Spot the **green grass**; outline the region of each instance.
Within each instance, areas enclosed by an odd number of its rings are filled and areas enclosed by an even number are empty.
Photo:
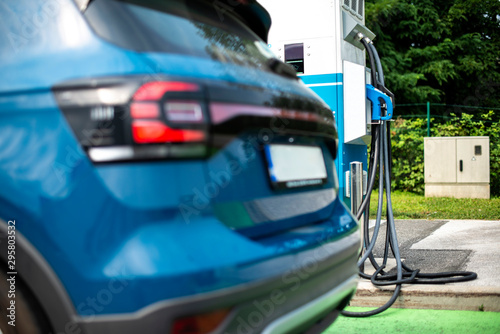
[[[466,219],[489,220],[500,220],[500,198],[484,199],[466,199],[444,198],[426,198],[422,195],[406,192],[398,192],[391,192],[394,216],[397,219]],[[378,193],[373,191],[370,204],[370,218],[374,219],[376,216],[376,211],[378,199]],[[384,202],[383,217],[385,217],[385,204]]]
[[[495,334],[500,333],[500,313],[496,312],[460,311],[432,310],[402,309],[391,308],[381,314],[366,318],[349,318],[341,316],[322,334],[332,334],[336,333],[349,334],[370,333],[401,334],[426,333],[473,334]],[[349,307],[348,310],[357,312],[371,310],[370,308],[359,308]]]

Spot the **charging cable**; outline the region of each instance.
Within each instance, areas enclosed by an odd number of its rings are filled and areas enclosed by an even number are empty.
[[[372,138],[369,159],[368,184],[366,196],[361,204],[356,218],[360,220],[364,214],[363,231],[364,238],[361,255],[358,264],[360,277],[371,280],[372,284],[379,286],[395,285],[394,293],[387,303],[376,309],[365,312],[358,312],[342,311],[343,316],[354,317],[366,317],[380,313],[386,310],[394,304],[401,290],[403,284],[441,284],[445,283],[469,281],[477,278],[477,274],[473,272],[461,271],[434,273],[420,273],[420,269],[411,269],[402,262],[396,231],[391,198],[391,164],[392,160],[390,126],[390,120],[395,96],[385,87],[384,76],[379,56],[372,42],[361,34],[357,35],[367,51],[371,67],[371,77],[374,89],[386,96],[374,97],[378,100],[371,104],[380,103],[385,112],[379,112],[377,124],[372,124]],[[386,236],[384,252],[381,265],[374,258],[373,251],[381,226],[382,211],[384,203],[384,190],[385,190],[386,216]],[[378,175],[378,196],[377,213],[374,227],[371,237],[369,233],[369,218],[370,200]],[[391,252],[396,262],[396,275],[390,275],[384,271],[386,267]],[[375,270],[372,275],[366,274],[364,270],[364,264],[366,260],[370,261]],[[390,109],[390,113],[386,112]]]

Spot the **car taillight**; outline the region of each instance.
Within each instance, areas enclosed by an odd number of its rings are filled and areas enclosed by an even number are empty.
[[[155,100],[160,100],[166,93],[173,92],[196,92],[200,90],[200,87],[196,84],[192,83],[180,82],[176,82],[156,81],[154,82],[149,82],[142,85],[135,93],[133,97],[134,101]]]
[[[195,142],[203,141],[206,137],[204,132],[199,130],[173,129],[169,127],[162,122],[157,120],[132,120],[132,133],[134,142],[139,144],[152,143],[172,143]]]
[[[185,158],[204,157],[207,151],[208,133],[208,124],[207,109],[203,87],[196,83],[177,81],[152,81],[144,83],[128,79],[103,79],[86,82],[75,82],[57,86],[53,90],[58,103],[80,144],[93,162],[102,162],[172,158]]]
[[[171,334],[207,334],[211,332],[217,328],[226,318],[230,314],[230,309],[221,309],[207,313],[189,316],[176,319],[173,324]]]

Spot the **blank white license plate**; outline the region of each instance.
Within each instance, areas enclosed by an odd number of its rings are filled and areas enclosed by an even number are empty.
[[[320,185],[326,183],[327,177],[327,172],[323,155],[321,148],[317,146],[294,145],[280,144],[271,144],[265,146],[265,151],[269,174],[272,185],[279,188],[290,188]]]

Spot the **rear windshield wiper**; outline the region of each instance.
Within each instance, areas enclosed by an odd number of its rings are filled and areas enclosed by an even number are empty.
[[[293,67],[275,58],[270,58],[267,62],[268,67],[276,74],[295,79],[298,79],[297,74],[297,73]]]

